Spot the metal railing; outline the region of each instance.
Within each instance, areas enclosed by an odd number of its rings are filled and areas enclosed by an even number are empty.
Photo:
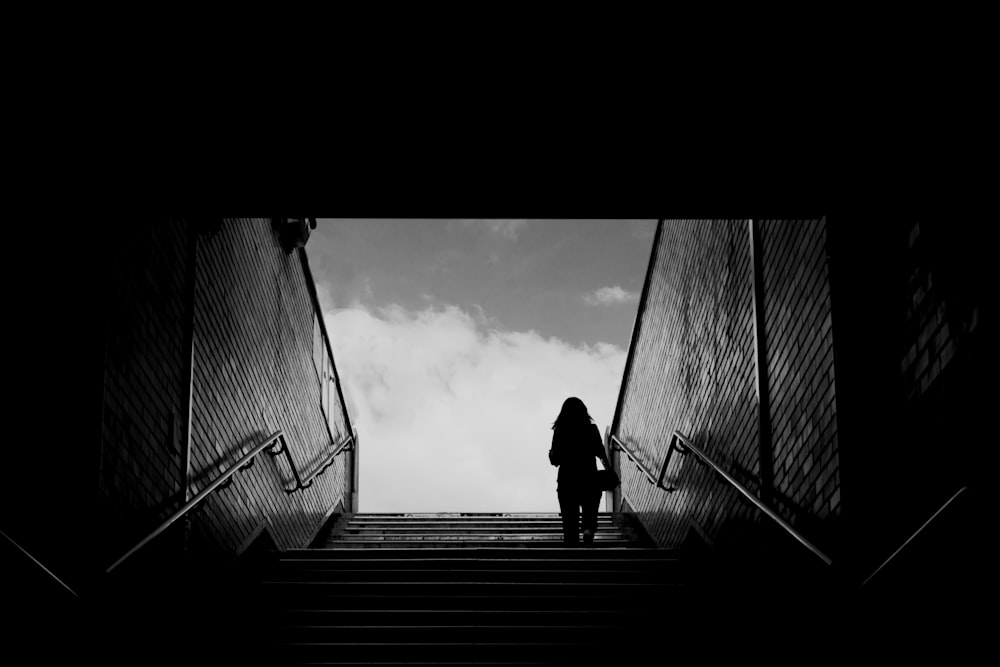
[[[894,552],[877,568],[863,581],[862,586],[865,586],[885,568],[912,542],[954,502],[959,496],[968,491],[969,487],[963,486],[955,493],[915,532]]]
[[[354,435],[352,434],[344,439],[319,465],[316,469],[300,482],[300,486],[286,493],[291,493],[299,489],[304,489],[310,486],[315,478],[323,474],[333,463],[336,457],[343,452],[352,451],[354,444]]]
[[[2,536],[34,563],[50,577],[76,598],[80,597],[73,589],[19,544],[11,537],[0,529],[0,536]]]
[[[278,430],[256,445],[238,461],[231,466],[182,507],[174,513],[154,530],[107,568],[105,572],[109,574],[135,553],[144,547],[165,531],[214,492],[231,484],[233,476],[240,470],[247,469],[253,465],[257,456],[264,450],[270,448],[267,453],[274,457],[284,453],[291,469],[296,483],[294,488],[285,490],[288,494],[310,487],[315,479],[331,466],[335,457],[343,451],[348,451],[355,439],[353,434],[344,439],[323,462],[303,481],[294,463],[282,430]]]
[[[659,480],[652,473],[627,446],[625,443],[612,434],[610,437],[612,448],[616,448],[625,453],[646,477],[649,482],[669,492],[676,490],[672,488],[664,488],[662,485],[662,473]],[[664,464],[664,471],[666,466]]]
[[[612,445],[625,453],[644,474],[649,482],[668,492],[676,491],[676,487],[664,487],[663,480],[672,455],[675,450],[685,456],[689,453],[693,453],[701,463],[706,464],[731,485],[767,516],[774,521],[801,544],[828,565],[832,565],[832,560],[779,516],[741,483],[734,478],[685,436],[678,431],[674,431],[663,463],[658,476],[655,476],[617,436],[611,435]]]

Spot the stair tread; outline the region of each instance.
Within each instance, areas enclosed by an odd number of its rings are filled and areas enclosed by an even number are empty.
[[[561,531],[545,529],[541,530],[516,530],[504,531],[488,529],[479,529],[436,531],[417,530],[409,531],[403,529],[383,530],[356,530],[340,531],[330,536],[327,541],[336,541],[343,538],[372,537],[393,537],[400,539],[419,537],[426,537],[438,539],[448,537],[454,538],[458,537],[494,539],[498,538],[511,539],[519,537],[532,540],[543,539],[562,541],[563,535]],[[626,532],[614,530],[596,532],[594,537],[598,539],[614,539],[632,542],[636,541],[635,537]]]
[[[539,521],[550,522],[561,521],[562,516],[558,514],[552,515],[516,515],[500,516],[496,515],[434,516],[406,515],[365,515],[341,516],[335,520],[341,522],[361,521],[382,522],[451,522],[474,521],[503,522],[516,521],[530,522]],[[604,515],[598,515],[597,520],[601,522],[624,523],[629,521],[623,517]]]
[[[268,579],[259,583],[271,585],[308,586],[308,585],[338,587],[380,586],[415,587],[444,586],[472,585],[481,586],[540,586],[545,585],[586,587],[584,586],[625,588],[638,587],[650,587],[676,585],[659,582],[609,582],[599,581],[577,582],[527,582],[515,581],[497,582],[455,581],[451,580],[427,582],[423,581],[398,581],[388,582],[382,581],[366,582],[346,581],[342,582],[320,581],[277,581]]]
[[[391,533],[408,534],[437,534],[446,533],[467,534],[471,532],[487,534],[516,534],[520,533],[531,534],[562,534],[560,526],[508,526],[504,527],[482,526],[442,526],[437,528],[425,526],[347,526],[337,530],[337,534],[365,534]],[[598,527],[596,535],[609,534],[627,534],[626,530],[616,527]]]
[[[319,553],[331,551],[335,551],[335,549],[312,548],[308,547],[303,549],[287,549],[281,553],[290,555],[301,554]],[[638,546],[632,549],[628,549],[629,552],[641,551],[651,553],[660,553],[658,554],[671,553],[676,554],[678,551],[671,549],[663,549],[656,547]],[[582,546],[572,547],[549,547],[547,550],[539,549],[539,551],[548,551],[552,553],[559,553],[566,554],[574,549],[578,551],[586,551]],[[444,550],[448,547],[440,547]]]
[[[505,648],[510,648],[514,646],[586,646],[601,643],[604,639],[595,639],[590,641],[518,642],[394,642],[390,645],[394,648],[406,646],[411,646],[424,648],[430,646],[493,646]],[[387,646],[382,642],[314,642],[294,640],[280,643],[286,646]]]
[[[613,634],[643,624],[665,595],[682,601],[689,596],[678,551],[655,547],[624,513],[600,513],[593,544],[564,544],[560,513],[372,513],[340,515],[321,545],[282,551],[261,571],[258,590],[272,614],[270,643],[281,661],[303,664],[326,664],[334,654],[338,664],[551,664],[568,660],[576,663],[612,651]]]
[[[490,565],[499,563],[522,564],[556,563],[565,564],[582,562],[586,564],[621,564],[655,562],[682,562],[677,558],[666,558],[662,559],[640,558],[562,559],[519,558],[489,559],[420,558],[419,558],[336,558],[336,563],[356,564],[365,563],[393,563],[416,564],[422,563],[435,564],[450,564],[454,565],[475,563]],[[277,563],[296,564],[313,564],[327,562],[321,559],[313,558],[283,558]]]
[[[449,545],[438,545],[434,548],[417,551],[400,549],[395,560],[454,560],[456,554],[465,560],[547,561],[566,560],[579,560],[581,555],[587,555],[596,560],[645,560],[656,558],[681,559],[677,552],[639,547],[628,548],[622,547],[603,549],[599,552],[579,547],[540,547],[527,552],[520,549],[512,549],[506,557],[503,553],[505,546],[484,547],[479,554],[474,549],[456,549]],[[316,560],[316,556],[344,554],[346,559],[361,560],[384,560],[391,557],[382,552],[381,556],[369,555],[358,555],[356,549],[332,547],[304,549],[291,549],[281,552],[275,552],[279,558],[291,560]],[[406,558],[400,557],[405,553],[411,555]]]
[[[436,518],[489,517],[511,517],[515,518],[530,517],[556,518],[560,516],[559,512],[357,512],[343,514],[340,518],[381,517],[389,517],[393,516],[404,517]],[[601,518],[607,517],[624,518],[626,514],[619,512],[598,512],[596,517]]]
[[[421,518],[340,518],[330,525],[339,526],[443,526],[453,525],[458,526],[473,525],[496,526],[521,525],[532,526],[563,525],[563,519],[559,516],[548,518],[470,518],[433,519]],[[600,517],[596,522],[597,526],[612,527],[636,527],[632,522]]]
[[[529,629],[533,630],[542,629],[594,629],[608,627],[602,624],[594,625],[575,625],[571,624],[553,625],[506,625],[502,626],[490,625],[450,625],[433,625],[433,629],[445,630],[450,629],[454,630],[479,629],[499,629],[510,630]],[[424,625],[317,625],[285,624],[277,627],[286,629],[290,628],[301,629],[337,629],[344,630],[367,629],[416,629],[425,630],[429,627]]]
[[[475,573],[480,574],[495,573],[514,574],[518,573],[533,574],[553,574],[553,569],[538,569],[520,568],[512,569],[451,567],[446,570],[408,569],[389,569],[385,570],[371,569],[352,569],[338,568],[332,571],[345,574],[361,574],[370,575],[382,572],[392,572],[396,574],[415,573],[425,574],[438,572],[455,573]],[[600,568],[598,569],[580,569],[570,570],[575,574],[607,574],[630,573],[635,571],[631,569],[616,569]],[[319,568],[302,568],[293,571],[298,573],[309,572],[330,572],[331,570]],[[619,561],[612,561],[613,564],[618,565]]]
[[[319,614],[341,615],[350,614],[385,614],[420,615],[427,614],[440,615],[453,614],[508,615],[552,615],[556,614],[565,615],[588,615],[608,613],[613,614],[625,614],[632,613],[625,610],[583,610],[579,609],[559,610],[530,609],[524,610],[513,610],[507,609],[495,610],[473,609],[437,609],[433,608],[421,609],[417,608],[394,610],[366,609],[332,609],[292,608],[281,608],[282,613],[289,614],[299,613],[312,615]]]

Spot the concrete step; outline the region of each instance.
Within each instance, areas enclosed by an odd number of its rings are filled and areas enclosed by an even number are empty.
[[[568,625],[572,626],[603,625],[616,627],[633,625],[636,621],[633,611],[625,609],[607,609],[585,610],[576,608],[559,610],[555,609],[497,610],[471,609],[431,609],[425,608],[389,610],[383,609],[345,609],[299,608],[286,607],[276,611],[273,622],[279,627],[305,626],[328,627],[340,627],[352,625],[361,625],[373,627],[408,626],[419,626],[431,629],[442,626],[456,627],[467,626],[507,626]]]
[[[352,514],[348,513],[337,515],[339,519],[382,521],[546,521],[559,520],[562,514],[557,513],[508,513],[504,514],[478,513],[457,514],[441,513],[431,513],[427,514],[415,513],[400,514],[358,513]],[[628,516],[621,514],[613,514],[599,511],[597,518],[602,521],[628,521]]]
[[[359,531],[332,536],[326,541],[335,542],[343,540],[368,538],[373,539],[384,539],[389,536],[398,539],[477,539],[483,541],[493,541],[505,539],[514,539],[535,540],[539,539],[552,540],[563,540],[562,532],[544,531],[512,531],[508,532],[494,531],[383,531]],[[594,535],[595,539],[603,539],[634,540],[634,537],[621,531],[599,531]]]
[[[522,569],[363,569],[284,568],[272,570],[265,578],[269,581],[320,582],[324,583],[351,582],[411,582],[460,581],[481,583],[494,582],[524,582],[583,583],[595,581],[626,584],[661,583],[679,583],[685,579],[685,573],[679,567],[657,570],[581,569],[561,571],[552,568],[528,570]]]
[[[612,625],[601,623],[592,625],[579,624],[547,625],[404,625],[293,625],[277,626],[273,628],[287,642],[374,642],[397,643],[456,642],[467,643],[566,642],[578,641],[582,636],[604,633],[626,631],[628,624]]]
[[[675,609],[690,608],[696,597],[676,552],[652,547],[623,515],[601,514],[593,545],[564,545],[559,514],[350,514],[337,520],[323,548],[285,550],[264,570],[255,597],[269,612],[273,636],[271,662],[285,664],[587,664],[614,660],[620,663],[622,636],[660,631],[665,600]]]
[[[404,546],[395,548],[384,548],[378,552],[377,559],[412,559],[449,558],[491,560],[518,559],[528,558],[541,560],[609,559],[614,558],[662,560],[679,558],[677,551],[639,546],[607,546],[603,548],[577,547],[566,547],[561,544],[535,544],[529,553],[518,547],[493,542],[478,548],[470,544],[429,545],[424,549],[415,549]],[[340,547],[331,548],[291,549],[281,552],[281,558],[302,559],[333,560],[344,558],[355,559],[360,557],[356,549]]]
[[[336,521],[324,543],[326,548],[379,549],[392,549],[403,548],[424,549],[437,543],[446,543],[457,548],[491,548],[498,545],[520,549],[570,548],[563,541],[561,517],[555,513],[441,513],[419,514],[386,513],[344,515]],[[598,518],[598,526],[591,549],[645,547],[650,545],[622,514],[601,513]]]
[[[362,595],[380,596],[385,595],[401,596],[416,595],[481,596],[586,595],[611,595],[628,597],[666,593],[680,584],[657,582],[644,582],[640,583],[596,581],[592,580],[579,582],[525,581],[398,581],[394,582],[376,581],[314,581],[264,580],[261,584],[263,588],[280,588],[283,595],[339,596]]]
[[[591,660],[609,659],[613,654],[611,643],[606,639],[593,637],[574,642],[403,642],[390,644],[381,642],[295,642],[283,643],[278,649],[279,653],[293,662],[307,660],[367,661],[372,662],[399,661],[405,664],[423,663],[438,664],[457,661],[470,662],[488,658],[492,661],[509,662],[523,660],[545,664],[575,662],[579,664],[582,659],[588,659],[584,664],[594,664]]]
[[[430,548],[406,557],[374,557],[370,554],[349,550],[346,556],[340,550],[337,557],[328,558],[283,556],[271,565],[273,571],[317,570],[374,570],[384,572],[395,570],[407,570],[411,571],[432,570],[467,571],[487,570],[522,571],[543,570],[554,573],[576,570],[626,570],[638,573],[680,568],[682,563],[680,559],[668,555],[662,558],[650,558],[638,553],[636,558],[629,556],[639,550],[631,549],[624,555],[613,554],[609,548],[595,552],[589,549],[587,558],[559,557],[537,558],[538,549],[527,552],[521,551],[522,557],[465,557],[465,553],[479,553],[468,550],[449,550],[451,557],[438,556]],[[431,553],[431,557],[420,557],[426,553]],[[386,551],[380,551],[374,556],[380,556]]]
[[[555,548],[563,544],[561,540],[545,539],[520,540],[488,539],[465,540],[457,539],[445,540],[419,539],[347,539],[328,542],[330,546],[359,549],[378,549],[387,548],[392,549],[409,548],[416,550],[423,548],[436,548],[445,542],[457,548],[468,548],[473,549],[494,546],[505,548],[520,548],[524,549],[547,548]],[[592,547],[597,550],[605,548],[638,548],[631,540],[611,539],[606,540],[595,540]]]
[[[371,534],[436,534],[440,533],[455,534],[480,534],[484,535],[501,534],[553,534],[562,535],[562,525],[550,524],[541,524],[533,526],[515,525],[500,527],[486,527],[476,524],[471,525],[443,524],[436,526],[399,526],[391,527],[380,525],[346,525],[336,530],[336,535]],[[614,526],[598,526],[596,535],[613,534],[623,534],[627,529]]]
[[[387,520],[363,519],[355,518],[347,519],[341,518],[336,523],[343,526],[374,527],[404,527],[465,526],[490,528],[495,527],[512,527],[562,526],[562,520],[558,517],[553,519],[478,519],[450,520],[435,520],[421,519],[407,520],[397,519]],[[596,523],[600,527],[615,527],[624,525],[623,523],[609,518],[602,518]]]
[[[610,590],[604,595],[588,592],[584,594],[544,595],[515,594],[499,595],[484,593],[476,595],[412,593],[408,595],[393,594],[390,590],[383,595],[368,594],[354,595],[330,591],[326,595],[301,591],[294,595],[285,587],[264,590],[260,596],[274,610],[375,610],[384,612],[409,610],[492,611],[588,611],[599,612],[617,610],[643,613],[641,609],[664,603],[656,595],[667,595],[675,605],[691,597],[689,590],[682,585],[657,591],[646,590],[630,595]]]
[[[292,661],[286,656],[276,654],[272,661],[267,664],[280,665],[307,665],[311,666],[334,665],[341,667],[369,667],[373,665],[387,667],[411,667],[417,665],[425,665],[429,667],[470,666],[499,667],[520,667],[534,665],[544,665],[561,664],[548,661],[495,661],[467,660],[447,661],[435,660],[427,662],[409,661],[378,661],[364,660],[359,662],[353,661],[338,661],[318,659],[313,659]]]
[[[616,584],[603,591],[570,589],[560,592],[556,586],[532,591],[510,589],[499,595],[483,586],[477,589],[461,583],[448,591],[440,589],[419,591],[412,587],[405,590],[385,589],[381,595],[371,591],[349,593],[341,590],[337,584],[325,592],[315,590],[315,585],[297,590],[289,588],[288,584],[276,583],[260,587],[260,598],[274,609],[302,610],[307,609],[345,610],[362,609],[387,611],[429,609],[441,610],[524,611],[534,610],[545,611],[579,610],[583,611],[632,610],[659,602],[666,596],[673,605],[690,598],[690,589],[682,585],[661,584],[655,588],[630,591],[622,590],[620,584]]]
[[[323,642],[288,642],[275,647],[279,655],[295,664],[304,661],[349,661],[373,663],[398,662],[405,664],[440,664],[450,662],[472,663],[487,658],[491,661],[512,662],[525,661],[546,664],[591,664],[612,658],[615,654],[615,649],[608,640],[589,636],[574,642],[508,642],[498,643],[476,642],[412,642],[408,643],[356,642],[329,643]]]
[[[525,531],[514,531],[507,533],[495,531],[431,532],[422,531],[418,532],[407,532],[403,531],[381,532],[376,531],[340,534],[330,537],[329,542],[355,541],[367,539],[373,540],[390,538],[421,540],[436,539],[440,540],[451,539],[459,539],[489,541],[508,539],[537,540],[563,540],[562,532],[542,531],[529,532]],[[594,535],[595,540],[606,540],[610,539],[623,540],[630,539],[620,531],[599,532]]]

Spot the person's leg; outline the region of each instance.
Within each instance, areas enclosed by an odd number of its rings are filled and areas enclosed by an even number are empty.
[[[597,528],[597,517],[602,491],[585,493],[581,499],[582,509],[582,524],[585,543],[593,543]]]
[[[578,543],[578,532],[579,506],[578,501],[574,494],[568,489],[559,489],[557,493],[561,512],[564,544],[574,544]]]

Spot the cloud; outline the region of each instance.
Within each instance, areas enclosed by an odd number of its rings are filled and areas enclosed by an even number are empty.
[[[585,295],[584,299],[590,305],[598,306],[605,305],[634,302],[638,301],[639,297],[638,293],[627,291],[618,286],[612,287],[603,287]]]
[[[374,311],[358,306],[324,314],[338,368],[359,437],[361,510],[366,512],[521,511],[557,512],[556,469],[549,465],[546,454],[551,444],[551,425],[566,397],[579,396],[586,404],[602,432],[612,417],[625,360],[625,351],[613,345],[576,346],[532,332],[486,330],[482,313],[470,314],[453,306],[411,311],[395,305]]]
[[[653,220],[648,221],[633,221],[631,224],[631,232],[633,237],[642,241],[651,241],[655,236],[657,221]]]
[[[479,227],[486,230],[491,234],[512,242],[516,242],[519,233],[529,222],[524,219],[495,219],[491,220],[463,220],[459,222],[468,227]]]

